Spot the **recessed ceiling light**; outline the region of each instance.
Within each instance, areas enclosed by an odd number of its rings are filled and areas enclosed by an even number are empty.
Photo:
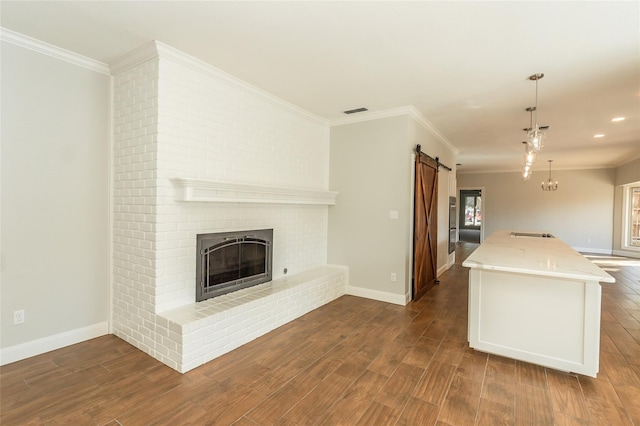
[[[602,138],[606,135],[602,134],[596,134],[592,137],[597,138]]]
[[[617,122],[624,121],[626,117],[616,117],[610,120],[613,122]]]

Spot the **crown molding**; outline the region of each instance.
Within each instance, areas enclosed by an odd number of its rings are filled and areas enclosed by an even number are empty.
[[[413,106],[410,106],[410,111],[409,115],[415,119],[420,125],[439,139],[454,155],[458,155],[460,151],[428,120]]]
[[[620,167],[640,159],[640,153],[637,154],[637,155],[625,158],[618,162],[614,165],[615,168]]]
[[[312,113],[259,88],[248,83],[221,70],[201,60],[186,54],[172,47],[160,42],[156,41],[156,47],[160,57],[181,65],[224,83],[234,88],[264,100],[280,108],[288,111],[308,120],[315,122],[324,126],[329,126],[329,120]]]
[[[146,61],[157,57],[183,66],[191,70],[207,76],[234,88],[266,101],[284,110],[288,111],[306,119],[325,126],[329,126],[329,120],[314,114],[229,74],[201,60],[191,56],[159,41],[154,40],[122,56],[111,64],[111,72],[115,75]]]
[[[32,51],[40,53],[95,72],[110,76],[111,73],[108,65],[96,60],[59,47],[36,39],[5,28],[0,27],[0,40]]]
[[[404,115],[408,115],[417,121],[422,127],[433,135],[455,155],[459,155],[459,149],[454,146],[443,134],[438,131],[436,127],[421,114],[413,105],[412,105],[384,110],[360,113],[351,117],[344,118],[333,120],[329,123],[331,127],[386,118],[394,117]]]
[[[151,41],[121,56],[109,64],[110,70],[112,75],[117,75],[151,59],[158,57],[158,52],[155,41]]]
[[[522,170],[513,168],[511,169],[493,169],[489,170],[483,169],[461,170],[460,165],[456,171],[456,175],[485,174],[512,173],[522,174]],[[554,167],[552,172],[561,171],[603,170],[609,169],[616,170],[616,166],[605,165],[603,166],[592,166]],[[544,168],[541,163],[538,167],[532,168],[532,172],[548,174],[549,170],[548,168]]]

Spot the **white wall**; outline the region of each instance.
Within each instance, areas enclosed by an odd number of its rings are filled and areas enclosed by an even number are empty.
[[[404,305],[411,294],[411,258],[413,183],[413,156],[416,144],[420,143],[424,152],[434,157],[440,156],[442,161],[454,165],[454,154],[425,129],[410,115],[404,114],[391,117],[334,126],[331,130],[330,188],[339,193],[336,205],[329,208],[328,262],[346,265],[350,268],[350,291],[355,294]],[[448,233],[440,231],[441,225],[447,226],[449,180],[446,172],[439,175],[439,203],[438,268],[446,267],[449,261],[447,249]],[[390,219],[390,211],[398,211],[398,219]],[[396,281],[392,282],[390,278],[391,272],[396,274]]]
[[[559,189],[554,192],[542,191],[540,187],[542,181],[548,179],[548,171],[535,171],[529,181],[522,180],[520,173],[457,174],[457,183],[459,188],[476,188],[483,187],[483,201],[484,213],[483,222],[485,238],[500,229],[538,230],[552,233],[574,248],[581,250],[608,253],[612,252],[615,169],[569,170],[556,171],[552,169],[552,178],[559,181]]]
[[[616,178],[615,185],[623,185],[640,182],[640,158],[638,158],[616,168]],[[640,141],[639,143],[639,151],[640,149]]]
[[[408,177],[411,172],[411,151],[408,145],[408,119],[407,115],[337,126],[331,129],[330,189],[339,192],[335,206],[329,208],[328,263],[347,265],[350,272],[349,285],[375,292],[389,293],[398,300],[404,300],[405,295],[407,240],[410,212],[410,205],[406,195],[412,182]],[[390,210],[398,211],[398,220],[390,220],[389,215]],[[391,282],[389,275],[393,272],[397,274],[397,282]]]
[[[108,190],[110,77],[10,43],[2,42],[1,100],[2,104],[1,216],[1,250],[2,258],[1,281],[1,344],[4,362],[11,357],[6,349],[24,348],[31,343],[81,330],[107,330],[109,287],[109,195]],[[21,325],[13,325],[13,310],[25,309],[26,321]]]

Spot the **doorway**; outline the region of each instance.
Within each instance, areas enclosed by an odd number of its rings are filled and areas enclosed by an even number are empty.
[[[479,189],[469,189],[465,190],[460,190],[459,227],[459,241],[475,243],[479,244],[481,242],[482,224],[483,220],[482,191]]]

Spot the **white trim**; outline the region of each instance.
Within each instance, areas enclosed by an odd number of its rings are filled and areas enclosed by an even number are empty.
[[[429,121],[413,106],[410,106],[410,110],[409,115],[413,118],[427,130],[439,139],[440,142],[443,143],[456,157],[460,151]]]
[[[121,56],[109,64],[110,68],[111,74],[115,76],[147,61],[158,57],[158,52],[155,41],[151,41]]]
[[[107,181],[107,188],[108,198],[107,203],[108,207],[107,218],[108,222],[107,225],[108,257],[107,261],[108,269],[108,333],[113,334],[113,311],[114,261],[114,225],[113,221],[114,199],[114,175],[113,171],[114,159],[114,118],[115,114],[114,109],[114,77],[110,76],[109,88],[110,94],[109,98],[108,119],[108,134],[107,139],[108,143],[107,162],[108,160]]]
[[[93,325],[38,339],[6,348],[0,349],[0,365],[4,365],[48,352],[54,350],[108,334],[108,322],[102,322]]]
[[[338,193],[333,191],[318,190],[299,188],[235,183],[179,178],[171,180],[176,188],[176,200],[191,202],[220,202],[245,203],[292,204],[331,205],[335,205],[335,200]]]
[[[640,246],[635,246],[625,245],[621,247],[620,250],[624,251],[633,252],[631,253],[635,252],[638,254],[640,254]]]
[[[614,255],[623,257],[636,258],[640,259],[640,251],[636,252],[627,250],[613,250],[612,253]]]
[[[455,155],[459,155],[459,150],[429,121],[412,105],[384,110],[360,113],[350,117],[332,120],[328,121],[331,127],[360,122],[407,115],[413,118],[424,128],[433,135]]]
[[[209,77],[268,102],[279,108],[295,114],[309,120],[325,126],[329,124],[328,120],[310,112],[246,82],[219,69],[203,61],[156,40],[154,40],[122,56],[111,64],[111,72],[115,75],[146,61],[157,57],[180,65]]]
[[[345,294],[380,301],[394,304],[404,306],[410,301],[410,294],[401,295],[375,290],[359,287],[347,285],[345,289]]]
[[[464,170],[462,165],[457,167],[456,173],[460,175],[479,174],[508,173],[516,173],[521,174],[522,170],[520,169],[480,169]],[[570,171],[591,170],[614,169],[617,167],[609,165],[603,165],[601,166],[578,166],[558,167],[554,167],[554,171]],[[532,168],[532,172],[548,172],[548,168],[545,170],[544,165],[540,164]],[[477,166],[481,168],[486,166]]]
[[[630,244],[632,231],[630,227],[633,217],[633,208],[634,210],[632,195],[635,189],[639,187],[639,182],[635,182],[622,185],[622,205],[623,209],[622,214],[622,233],[621,237],[620,250],[633,252],[637,251],[640,252],[640,247]]]
[[[480,228],[480,244],[484,243],[485,237],[485,229],[484,225],[486,218],[485,210],[486,202],[485,203],[486,195],[486,187],[482,186],[480,187],[474,186],[469,187],[462,187],[456,188],[457,207],[456,210],[456,219],[457,241],[459,241],[459,234],[461,227],[459,221],[460,214],[460,210],[462,203],[460,195],[460,191],[480,191],[482,200],[481,205],[481,219],[482,217]]]
[[[437,279],[439,279],[441,275],[450,269],[455,263],[455,256],[453,262],[450,261],[450,259],[447,259],[447,263],[446,263],[438,269],[436,273],[437,275]],[[453,254],[456,252],[452,253]]]
[[[613,253],[612,249],[593,248],[573,247],[572,248],[576,251],[582,253],[588,253],[599,254],[612,255]]]
[[[159,57],[166,59],[217,80],[225,83],[238,90],[246,92],[289,112],[293,113],[304,118],[326,126],[328,125],[328,120],[303,109],[274,95],[248,83],[219,69],[196,58],[188,55],[163,43],[156,41]]]
[[[625,158],[620,162],[615,164],[612,168],[617,168],[623,166],[639,159],[640,159],[640,153],[629,159],[630,158]]]
[[[408,235],[408,268],[405,275],[406,279],[405,284],[405,291],[407,294],[407,302],[412,301],[414,266],[414,249],[413,245],[414,237],[414,223],[415,209],[414,205],[415,201],[415,175],[416,169],[415,165],[416,159],[416,155],[414,151],[410,157],[411,164],[409,166],[410,171],[409,182],[410,193],[409,200],[409,206]]]
[[[105,75],[112,75],[108,65],[102,62],[56,46],[1,27],[0,28],[0,39],[5,42],[49,56]]]

